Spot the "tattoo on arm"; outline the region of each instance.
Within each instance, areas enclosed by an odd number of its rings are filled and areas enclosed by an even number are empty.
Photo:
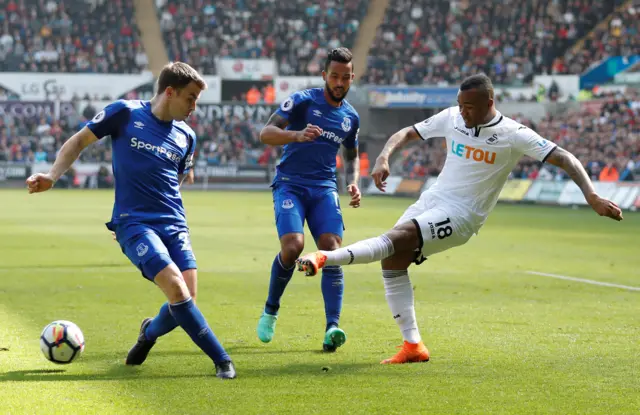
[[[586,171],[578,159],[571,153],[557,146],[547,157],[546,162],[563,169],[579,187],[586,198],[591,194],[595,193],[593,185]]]
[[[359,177],[359,172],[360,168],[359,163],[358,149],[356,148],[351,149],[346,147],[344,151],[345,167],[347,185],[353,184],[358,185]]]
[[[281,129],[283,129],[287,127],[289,123],[288,120],[281,116],[276,113],[273,113],[270,117],[266,124],[266,126],[275,126]]]

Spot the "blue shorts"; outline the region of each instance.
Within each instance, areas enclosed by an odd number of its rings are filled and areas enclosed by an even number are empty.
[[[299,185],[277,183],[273,189],[273,195],[275,219],[279,238],[288,233],[304,233],[304,224],[306,219],[310,231],[316,242],[321,234],[329,233],[343,237],[344,226],[337,189],[330,187],[307,187]]]
[[[183,225],[127,223],[117,225],[107,224],[108,229],[114,229],[118,241],[123,252],[135,266],[139,268],[145,278],[153,281],[156,275],[167,266],[174,262],[181,272],[190,269],[197,269],[196,259],[192,250],[188,228]]]

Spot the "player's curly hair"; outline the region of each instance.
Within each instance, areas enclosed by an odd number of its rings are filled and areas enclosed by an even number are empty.
[[[331,50],[328,54],[325,63],[324,70],[327,71],[331,62],[333,61],[347,64],[352,61],[353,55],[351,51],[347,48],[343,47],[339,47]]]
[[[494,88],[491,79],[487,75],[483,73],[479,73],[468,77],[463,80],[460,86],[460,91],[464,91],[474,89],[484,92],[490,99],[494,99]]]
[[[183,62],[171,62],[163,67],[157,81],[158,93],[163,93],[169,86],[175,89],[181,89],[187,86],[189,83],[194,82],[203,90],[207,88],[207,84],[200,74],[193,68],[189,65]]]

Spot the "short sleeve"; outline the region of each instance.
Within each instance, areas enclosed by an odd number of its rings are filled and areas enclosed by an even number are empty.
[[[118,100],[108,105],[101,111],[96,114],[93,119],[89,121],[86,125],[98,138],[102,138],[106,136],[117,136],[120,127],[124,124],[129,113],[126,101],[122,100]]]
[[[431,117],[414,125],[413,127],[420,137],[424,140],[435,137],[445,137],[447,125],[450,117],[450,110],[446,109]]]
[[[543,138],[533,130],[525,126],[520,126],[513,136],[512,141],[513,147],[521,153],[543,162],[546,161],[547,157],[557,148],[557,145]]]
[[[344,147],[351,149],[358,148],[359,124],[359,116],[356,114],[349,134],[343,142]]]
[[[185,174],[190,171],[194,164],[194,156],[196,145],[196,137],[194,133],[193,135],[189,135],[189,146],[187,152],[181,161],[178,171],[179,174]]]
[[[300,114],[302,108],[305,104],[309,97],[304,91],[300,91],[293,94],[280,103],[279,107],[275,113],[280,116],[289,121],[291,121],[291,118]]]

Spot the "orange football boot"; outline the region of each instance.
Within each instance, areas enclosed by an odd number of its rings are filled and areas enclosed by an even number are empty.
[[[403,345],[399,347],[402,349],[392,357],[381,361],[381,364],[398,364],[420,362],[428,362],[430,357],[428,350],[422,341],[416,344],[414,344],[404,341]]]
[[[324,265],[327,259],[326,255],[319,251],[304,255],[296,260],[298,267],[298,271],[305,272],[305,276],[315,276],[318,272]]]

